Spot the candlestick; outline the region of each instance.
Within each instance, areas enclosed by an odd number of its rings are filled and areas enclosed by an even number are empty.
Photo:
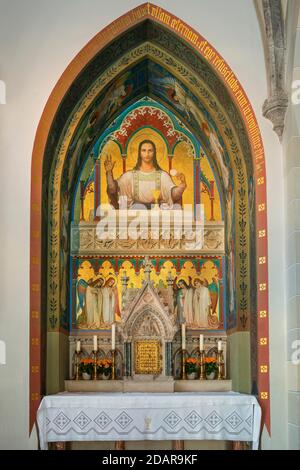
[[[222,357],[223,353],[222,351],[218,351],[217,356],[218,375],[217,379],[220,380],[224,379],[223,378],[222,369],[223,364]]]
[[[116,326],[114,322],[112,325],[112,350],[115,350],[115,326]]]
[[[98,350],[97,341],[97,335],[94,335],[93,338],[93,350],[96,351]]]
[[[186,334],[185,323],[182,323],[181,327],[182,331],[181,330],[182,336],[182,350],[185,350],[186,348]]]
[[[97,350],[95,349],[94,348],[93,355],[94,362],[93,367],[93,380],[97,380]],[[94,337],[95,339],[95,336]]]
[[[199,378],[200,380],[204,380],[206,379],[205,368],[205,354],[203,350],[200,350],[200,358],[199,363],[200,367]]]
[[[218,352],[222,351],[222,342],[220,339],[218,342]]]
[[[112,351],[112,380],[115,380],[116,378],[116,352],[114,348]]]
[[[79,380],[79,370],[80,358],[81,352],[76,350],[75,353],[75,380]]]
[[[186,380],[187,379],[186,370],[186,365],[185,361],[186,355],[186,350],[184,349],[182,349],[182,380]]]
[[[200,347],[199,345],[200,352],[203,351],[204,351],[204,338],[203,334],[200,334]]]
[[[80,340],[77,340],[76,347],[76,351],[78,354],[81,350],[81,344]]]

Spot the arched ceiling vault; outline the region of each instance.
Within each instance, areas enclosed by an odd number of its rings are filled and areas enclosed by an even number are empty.
[[[187,88],[189,100],[187,106],[205,110],[205,116],[222,139],[225,145],[234,177],[236,232],[236,256],[238,313],[239,327],[244,329],[249,327],[250,300],[250,276],[249,243],[250,243],[247,184],[249,176],[253,174],[250,148],[246,132],[239,113],[224,85],[212,70],[208,63],[186,44],[173,34],[159,25],[147,20],[143,25],[139,24],[132,30],[118,38],[94,58],[75,81],[66,96],[55,119],[47,147],[44,169],[46,174],[51,164],[51,174],[49,188],[49,213],[51,217],[51,226],[56,228],[57,236],[50,235],[48,257],[52,273],[59,273],[59,247],[60,239],[58,235],[60,227],[60,191],[57,190],[67,175],[64,170],[70,163],[78,168],[72,174],[76,178],[86,154],[77,154],[70,150],[70,145],[86,119],[91,119],[91,114],[94,110],[93,106],[98,99],[105,101],[107,97],[104,93],[111,89],[113,93],[122,74],[126,73],[140,61],[146,58],[151,62],[159,64],[172,75],[179,86]],[[48,280],[49,295],[48,299],[49,327],[53,330],[59,326],[59,287],[50,276]],[[207,139],[195,120],[188,119],[187,113],[180,113],[176,106],[164,102],[173,112],[179,116],[200,141],[208,156],[210,155]],[[125,102],[110,117],[111,122],[129,104]],[[146,93],[143,89],[137,96],[130,98],[130,103]],[[152,90],[152,95],[162,102],[162,96],[155,95]],[[104,119],[103,126],[107,126],[108,122]],[[71,180],[68,188],[73,188]],[[151,82],[150,72],[147,80]],[[54,155],[54,160],[49,158]],[[58,316],[58,321],[53,320]]]
[[[169,53],[169,59],[165,59],[165,68],[172,67],[179,72],[181,67],[183,72],[183,80],[185,67],[198,77],[198,83],[192,78],[189,83],[197,88],[199,81],[209,90],[214,99],[226,113],[233,128],[238,134],[242,151],[250,173],[252,173],[251,165],[251,151],[245,128],[237,108],[223,83],[203,57],[198,54],[187,44],[172,33],[156,23],[146,20],[120,36],[102,51],[98,53],[78,76],[66,94],[52,126],[51,140],[48,140],[44,166],[45,174],[50,168],[56,145],[65,125],[70,119],[71,114],[75,111],[81,99],[91,88],[91,84],[95,83],[103,73],[104,69],[108,71],[105,85],[115,78],[114,69],[112,65],[112,56],[115,64],[119,61],[123,63],[123,68],[129,67],[128,60],[128,54],[135,55],[137,61],[141,55],[140,46],[148,42],[157,47],[153,51],[152,60],[157,61],[162,59],[163,52]]]

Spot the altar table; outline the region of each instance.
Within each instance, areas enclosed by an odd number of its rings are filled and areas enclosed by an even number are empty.
[[[37,412],[37,420],[41,449],[47,450],[49,442],[89,441],[184,440],[213,440],[252,441],[252,448],[257,450],[259,442],[261,410],[255,396],[231,392],[132,393],[74,393],[65,392],[44,397]]]

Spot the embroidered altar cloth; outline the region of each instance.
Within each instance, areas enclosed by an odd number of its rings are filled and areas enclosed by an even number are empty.
[[[215,440],[252,441],[252,449],[258,449],[261,415],[261,410],[255,396],[231,392],[130,393],[74,393],[64,392],[44,397],[37,412],[37,419],[41,449],[48,449],[48,442],[67,441],[104,441],[157,440]]]

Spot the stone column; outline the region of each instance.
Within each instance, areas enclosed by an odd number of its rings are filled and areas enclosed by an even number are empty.
[[[125,376],[127,377],[132,375],[132,367],[131,348],[131,342],[125,342],[124,345],[124,353],[125,371]]]
[[[165,344],[165,375],[168,376],[172,376],[172,342],[168,341],[166,341]]]

